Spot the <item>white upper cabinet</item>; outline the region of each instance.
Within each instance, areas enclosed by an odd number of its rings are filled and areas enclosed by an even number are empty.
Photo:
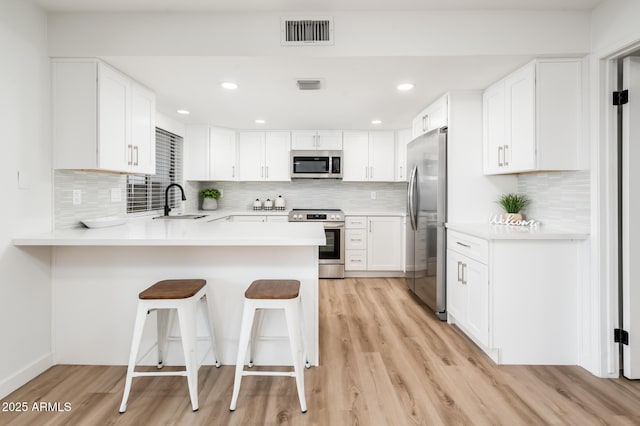
[[[88,169],[132,173],[149,174],[155,172],[155,95],[126,76],[98,60],[53,60],[53,109],[54,169]]]
[[[343,156],[343,181],[364,181],[368,180],[369,154],[369,134],[365,131],[345,131],[343,134],[344,143]]]
[[[378,131],[374,132],[358,131],[344,132],[344,142],[343,157],[344,164],[343,181],[395,181],[395,162],[396,149],[395,142],[395,132],[391,131]]]
[[[550,59],[533,61],[490,87],[483,94],[483,122],[484,170],[485,174],[500,174],[550,170],[575,170],[579,169],[578,158],[582,110],[581,89],[581,60]]]
[[[369,132],[369,181],[395,181],[395,132],[391,131],[376,131],[374,132]]]
[[[282,131],[272,131],[265,134],[265,156],[266,180],[271,181],[290,181],[290,151],[291,139],[290,132]]]
[[[236,180],[237,174],[236,132],[232,130],[221,128],[202,126],[188,126],[184,146],[184,172],[185,180],[199,180],[232,181]]]
[[[210,137],[209,128],[204,126],[189,126],[186,130],[186,135],[184,141],[184,176],[185,180],[209,180],[209,143]]]
[[[149,90],[133,82],[131,94],[131,158],[132,168],[135,173],[147,174],[151,175],[155,174],[155,158],[156,154],[155,133],[155,94]]]
[[[396,181],[405,182],[407,181],[407,172],[406,168],[407,160],[407,147],[408,143],[412,140],[412,129],[406,129],[397,131],[396,146],[396,162],[395,179]]]
[[[448,125],[448,95],[444,95],[434,102],[422,111],[413,119],[412,126],[412,133],[413,139],[434,129],[444,127]]]
[[[342,150],[343,144],[343,136],[341,131],[303,131],[291,131],[291,149],[296,150]]]
[[[505,142],[506,129],[505,120],[505,81],[500,81],[487,89],[483,95],[483,130],[484,152],[484,168],[485,174],[491,174],[500,173],[502,167],[504,167],[504,148],[507,146]]]
[[[235,131],[229,129],[217,128],[213,127],[209,129],[209,176],[210,180],[221,181],[232,181],[236,180],[236,163],[237,159],[236,144],[236,135]]]
[[[291,136],[289,132],[256,132],[248,131],[239,133],[238,143],[239,165],[238,176],[240,181],[290,181],[290,176],[289,168]]]

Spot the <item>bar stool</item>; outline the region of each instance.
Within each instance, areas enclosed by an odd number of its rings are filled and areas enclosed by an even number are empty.
[[[240,333],[233,392],[230,408],[233,412],[236,408],[241,382],[243,376],[278,376],[295,377],[300,405],[303,413],[307,412],[304,390],[304,371],[303,362],[306,358],[304,343],[304,338],[301,327],[302,318],[300,292],[300,282],[296,280],[255,280],[245,292],[243,314]],[[284,309],[293,362],[293,371],[286,372],[270,371],[245,371],[244,366],[248,347],[251,346],[249,366],[253,366],[254,344],[257,337],[254,331],[254,320],[257,313],[265,309]]]
[[[197,382],[199,365],[197,358],[196,313],[199,307],[203,315],[208,328],[210,344],[216,367],[220,367],[217,355],[214,335],[208,307],[206,281],[202,279],[187,279],[183,280],[164,280],[156,283],[139,294],[139,298],[130,355],[123,397],[119,411],[122,415],[126,410],[133,377],[158,376],[186,376],[193,411],[199,410]],[[177,311],[178,319],[185,361],[185,370],[172,372],[136,372],[135,367],[138,361],[138,352],[147,314],[155,310],[157,314],[157,341],[141,358],[146,357],[156,346],[158,350],[158,361],[157,368],[161,369],[164,365],[168,341],[179,339],[170,337],[168,333],[171,327],[173,312]]]

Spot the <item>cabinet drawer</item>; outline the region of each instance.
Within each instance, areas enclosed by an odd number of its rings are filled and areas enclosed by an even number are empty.
[[[367,218],[364,216],[351,216],[345,218],[345,225],[347,229],[366,229],[367,225]]]
[[[366,229],[347,229],[345,233],[345,250],[366,250],[367,246],[367,234]]]
[[[447,248],[455,251],[481,263],[486,264],[488,263],[488,241],[483,239],[449,230],[447,232]]]
[[[367,254],[366,250],[345,250],[345,270],[350,271],[367,270]]]

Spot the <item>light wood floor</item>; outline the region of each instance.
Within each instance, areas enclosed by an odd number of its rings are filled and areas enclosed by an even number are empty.
[[[123,415],[117,414],[124,382],[125,367],[83,366],[55,366],[2,401],[71,402],[71,412],[17,413],[0,412],[0,425],[80,424],[85,425],[127,424],[235,425],[274,424],[360,425],[515,424],[640,424],[640,382],[598,379],[579,367],[550,367],[496,366],[457,329],[439,321],[410,296],[400,279],[348,279],[322,281],[320,291],[321,366],[306,371],[307,414],[300,413],[293,379],[288,378],[250,377],[244,378],[237,410],[231,414],[228,410],[233,383],[233,366],[202,367],[199,378],[200,412],[191,412],[185,378],[143,378],[134,380],[127,412]]]

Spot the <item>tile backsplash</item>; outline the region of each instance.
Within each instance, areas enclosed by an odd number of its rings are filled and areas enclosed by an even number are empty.
[[[82,227],[80,220],[109,216],[122,216],[126,214],[126,175],[85,171],[54,170],[54,205],[55,229]],[[111,188],[119,188],[121,196],[120,201],[111,202]],[[78,206],[73,204],[73,190],[81,190],[81,202]]]
[[[582,232],[589,232],[590,228],[590,173],[587,169],[580,171],[554,172],[547,172],[523,174],[518,176],[518,192],[527,195],[532,201],[525,211],[527,218],[538,220],[546,227],[567,229]]]
[[[215,188],[223,191],[223,196],[219,201],[220,208],[238,210],[252,209],[253,201],[257,198],[263,201],[268,198],[272,200],[279,195],[286,199],[286,208],[336,208],[347,210],[370,211],[374,212],[387,211],[404,211],[406,199],[406,183],[373,183],[345,182],[337,180],[310,179],[312,180],[297,180],[290,182],[203,182],[199,183],[199,188]],[[197,204],[189,204],[186,208],[196,208]],[[371,198],[371,191],[375,192],[375,199]]]

